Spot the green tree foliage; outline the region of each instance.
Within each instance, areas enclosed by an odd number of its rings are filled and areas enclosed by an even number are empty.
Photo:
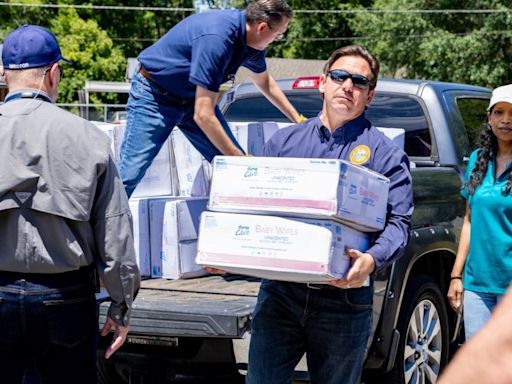
[[[296,12],[284,41],[270,45],[268,57],[324,59],[336,48],[353,43],[364,45],[379,58],[384,76],[428,79],[463,82],[492,87],[512,81],[512,67],[507,63],[512,54],[512,12],[480,13],[435,13],[413,12],[417,10],[466,9],[483,9],[503,10],[510,6],[510,1],[498,0],[287,0]],[[75,66],[66,69],[59,102],[72,102],[77,100],[77,92],[83,85],[85,80],[124,80],[127,57],[135,57],[184,18],[192,14],[193,0],[125,0],[122,5],[127,9],[86,9],[35,7],[30,4],[42,4],[120,6],[116,0],[90,0],[83,2],[72,0],[6,0],[14,6],[0,6],[0,39],[9,31],[24,23],[37,24],[50,28],[56,33],[64,53],[75,61]],[[250,0],[230,0],[229,7],[243,8]],[[300,10],[338,10],[342,12],[300,12]],[[128,7],[158,7],[164,10],[132,9]],[[215,5],[225,5],[224,0],[214,0]],[[102,94],[101,101],[115,101]],[[384,12],[364,12],[365,9]],[[25,3],[26,7],[14,4]]]
[[[304,0],[289,0],[288,2],[293,9],[308,12],[295,12],[292,22],[290,23],[288,32],[285,40],[279,43],[275,43],[269,47],[268,56],[294,58],[317,59],[326,59],[332,51],[341,46],[346,45],[351,43],[352,32],[348,22],[351,16],[350,14],[329,12],[328,13],[314,12],[317,10],[347,10],[365,7],[371,3],[371,1],[357,1],[321,0],[312,1]]]
[[[4,5],[0,7],[0,20],[3,20],[0,24],[0,38],[1,40],[13,29],[18,26],[25,24],[33,24],[45,26],[49,23],[47,21],[56,16],[58,12],[56,9],[35,7],[29,4],[46,4],[46,0],[9,0],[5,2],[8,3],[27,4],[27,6],[12,6]]]
[[[512,69],[508,63],[512,53],[512,15],[510,11],[493,13],[398,13],[394,12],[382,13],[364,13],[354,16],[349,23],[356,35],[369,37],[365,44],[381,61],[383,75],[412,78],[424,78],[436,80],[468,83],[491,87],[510,82],[512,75]],[[449,0],[438,1],[422,0],[374,0],[373,9],[385,10],[452,9],[481,9],[504,10],[511,4],[507,2],[492,0]]]
[[[123,81],[125,76],[126,60],[120,48],[116,47],[105,31],[100,28],[95,20],[85,20],[79,17],[75,9],[60,9],[58,17],[52,20],[50,27],[57,37],[62,48],[64,56],[73,61],[73,66],[64,65],[65,75],[62,80],[59,90],[59,102],[72,102],[78,100],[77,90],[82,88],[86,80],[100,80]],[[113,95],[100,95],[101,102],[116,101]]]
[[[58,11],[54,8],[44,8],[31,6],[34,4],[47,4],[48,2],[44,0],[7,0],[6,3],[27,4],[27,6],[10,6],[4,5],[0,7],[0,15],[2,22],[0,28],[4,31],[10,31],[13,27],[25,24],[45,25],[49,19],[56,16]]]
[[[126,0],[121,4],[127,8],[114,10],[106,9],[82,9],[78,10],[79,15],[85,19],[92,19],[96,20],[100,28],[106,31],[115,43],[124,53],[126,57],[135,57],[145,48],[152,44],[162,36],[172,27],[184,18],[194,12],[185,10],[177,11],[173,9],[193,9],[192,0],[155,0],[142,2],[138,0]],[[115,0],[90,0],[88,3],[92,5],[111,6],[120,6],[119,1]],[[128,7],[140,7],[169,9],[168,11],[162,10],[157,11],[147,10],[137,10],[131,9]]]
[[[126,59],[121,49],[117,47],[105,31],[100,28],[95,20],[90,18],[86,20],[80,17],[74,8],[56,8],[36,7],[27,5],[27,7],[13,6],[0,6],[0,17],[3,21],[1,33],[2,38],[14,29],[23,24],[34,24],[48,28],[56,35],[64,55],[74,61],[72,66],[64,65],[65,75],[60,84],[58,102],[65,103],[72,103],[78,101],[78,90],[82,89],[86,80],[100,80],[123,81],[126,67]],[[58,2],[50,0],[9,0],[13,3],[42,4],[53,4]],[[117,102],[117,95],[96,95],[96,101],[111,102]],[[73,3],[69,1],[62,1],[58,4]]]

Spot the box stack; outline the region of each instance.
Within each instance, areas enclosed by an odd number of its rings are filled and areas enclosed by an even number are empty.
[[[148,169],[144,177],[135,190],[129,203],[133,219],[135,248],[137,261],[142,277],[151,278],[185,279],[206,274],[205,270],[195,262],[200,214],[206,210],[211,176],[211,166],[191,144],[179,128],[174,128],[168,139],[164,144]],[[277,128],[275,123],[259,123],[251,126],[254,132],[248,131],[248,123],[241,123],[231,127],[236,137],[241,133],[244,148],[251,148],[251,151],[260,151],[264,143]],[[110,139],[112,153],[116,162],[120,161],[120,149],[125,135],[125,125],[94,122]]]
[[[162,147],[134,192],[129,202],[133,220],[134,238],[137,261],[142,277],[179,279],[205,275],[205,270],[194,262],[200,213],[206,208],[210,176],[210,165],[190,143],[179,129],[175,128]],[[120,159],[120,149],[124,139],[125,125],[94,122],[111,139],[111,148],[116,164]]]
[[[385,223],[389,182],[387,178],[363,167],[355,166],[342,160],[244,157],[227,157],[219,156],[214,159],[208,211],[202,214],[198,247],[197,263],[206,265],[232,272],[279,280],[320,283],[345,276],[350,264],[344,248],[354,248],[365,252],[369,246],[369,233],[381,230]]]

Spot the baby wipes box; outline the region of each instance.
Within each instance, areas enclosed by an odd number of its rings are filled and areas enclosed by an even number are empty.
[[[132,197],[147,197],[165,195],[176,195],[177,188],[177,184],[176,168],[174,162],[174,157],[172,151],[171,139],[167,139],[163,144],[160,150],[146,171],[144,176],[133,192]],[[116,160],[119,161],[120,151],[121,146],[124,139],[125,125],[116,125],[114,134],[115,138],[116,152],[117,153]]]
[[[197,243],[199,220],[201,212],[205,211],[206,207],[207,199],[189,199],[183,200],[166,201],[164,209],[162,239],[162,277],[172,279],[182,279],[196,277],[208,274],[201,266],[195,263],[195,259],[197,251]]]
[[[195,197],[165,197],[149,199],[151,259],[151,277],[156,278],[160,277],[172,279],[188,278],[204,274],[204,270],[195,264],[195,259],[197,243],[197,237],[200,215],[206,208],[207,199]]]
[[[209,204],[209,209],[213,211],[284,215],[298,217],[309,217],[339,220],[359,230],[371,232],[381,230],[384,226],[386,217],[389,179],[364,167],[353,165],[346,161],[333,159],[314,159],[218,156],[214,158],[212,179]]]
[[[129,207],[132,215],[133,225],[133,231],[135,251],[137,264],[139,268],[141,276],[151,276],[150,259],[150,250],[149,227],[148,204],[148,199],[129,199]]]
[[[209,180],[204,168],[203,163],[204,158],[193,146],[179,128],[174,128],[171,134],[172,151],[174,156],[174,162],[176,166],[178,193],[181,196],[208,196],[209,190]]]
[[[369,238],[367,234],[355,230],[341,223],[329,220],[303,219],[258,215],[212,212],[206,211],[201,217],[197,256],[196,260],[197,264],[206,265],[234,273],[276,280],[323,283],[330,280],[344,277],[350,266],[350,261],[345,252],[346,247],[366,251],[369,246]]]
[[[233,122],[229,123],[230,128],[241,147],[246,153],[255,156],[259,156],[262,154],[263,146],[268,140],[279,128],[279,123],[268,121],[266,122]]]

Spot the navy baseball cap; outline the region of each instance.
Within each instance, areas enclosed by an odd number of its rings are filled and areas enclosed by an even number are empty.
[[[2,64],[5,69],[14,70],[18,70],[48,66],[61,60],[71,63],[71,61],[63,57],[57,41],[54,35],[48,30],[42,27],[33,25],[23,25],[12,32],[5,38],[2,50]]]

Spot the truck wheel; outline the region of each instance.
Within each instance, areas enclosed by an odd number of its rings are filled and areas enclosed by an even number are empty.
[[[423,275],[413,276],[407,286],[402,307],[399,314],[398,328],[400,339],[394,366],[392,370],[384,376],[384,380],[380,379],[380,383],[407,384],[434,384],[448,359],[449,349],[449,329],[447,311],[441,291],[431,278]]]

